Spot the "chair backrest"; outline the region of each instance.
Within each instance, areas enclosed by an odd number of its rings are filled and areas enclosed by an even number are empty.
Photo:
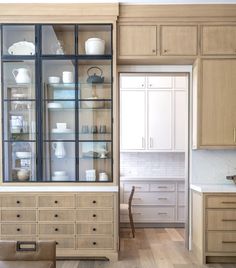
[[[132,186],[132,188],[129,198],[128,205],[129,203],[129,208],[131,208],[133,198],[135,190],[135,186]]]
[[[0,243],[0,261],[49,261],[53,263],[54,263],[54,267],[56,268],[56,241],[39,241],[35,242],[27,241],[5,241],[1,240]]]

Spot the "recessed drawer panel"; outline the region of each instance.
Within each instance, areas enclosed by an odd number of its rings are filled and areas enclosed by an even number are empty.
[[[97,235],[112,235],[113,233],[113,224],[106,223],[104,224],[94,224],[96,223],[91,224],[83,223],[79,223],[81,224],[77,224],[77,234],[84,235],[90,235],[88,234]]]
[[[6,223],[8,224],[2,224],[1,227],[1,234],[4,235],[36,235],[36,224],[12,224]]]
[[[39,234],[42,235],[67,235],[71,234],[71,235],[75,233],[74,230],[74,224],[58,224],[54,223],[56,224],[39,224]]]
[[[22,207],[36,207],[36,198],[32,196],[13,195],[8,195],[10,196],[6,196],[2,197],[2,207],[15,207],[13,208]]]
[[[52,240],[56,241],[56,248],[63,249],[74,249],[75,247],[75,239],[70,237],[68,237],[58,238],[57,236],[53,237],[55,236],[41,236],[40,235],[39,240]]]
[[[175,184],[173,183],[168,183],[170,184],[164,183],[156,183],[154,184],[150,184],[150,191],[175,191]]]
[[[39,196],[38,204],[39,202],[39,207],[65,207],[63,208],[75,207],[75,199],[74,195],[62,195],[64,196],[58,195],[53,195],[49,196],[45,195],[46,196],[42,195],[43,196]]]
[[[57,210],[53,209],[55,210],[39,210],[39,221],[74,221],[75,219],[75,210]]]
[[[131,192],[133,186],[135,186],[135,192],[144,192],[149,191],[149,184],[133,183],[125,183],[124,186],[124,191],[127,192]]]
[[[85,222],[89,221],[92,222],[107,221],[112,222],[113,220],[113,210],[82,210],[82,209],[77,211],[77,221]]]
[[[215,210],[207,210],[207,229],[210,230],[232,230],[236,231],[236,210],[234,209],[229,209],[219,210],[213,209]]]
[[[177,196],[178,200],[178,205],[182,205],[182,207],[185,203],[185,193],[183,192],[178,192],[177,194],[178,198]]]
[[[2,210],[1,215],[1,220],[2,222],[11,221],[18,221],[16,222],[25,221],[36,221],[36,211],[34,210]]]
[[[214,196],[207,196],[206,199],[206,207],[209,208],[236,208],[236,195],[232,195],[224,196],[216,195]]]
[[[236,232],[209,231],[207,233],[207,251],[212,252],[231,252],[235,253],[236,251]]]
[[[79,208],[113,208],[113,197],[114,196],[110,195],[105,196],[107,195],[102,196],[96,195],[80,195],[82,196],[78,196],[78,204]]]
[[[149,205],[155,204],[156,205],[174,205],[175,203],[175,192],[170,192],[160,193],[162,192],[154,193],[149,192],[145,193],[135,193],[133,199],[133,204],[144,205],[144,204]],[[125,193],[124,196],[125,203],[128,203],[129,198],[130,194],[129,193]]]
[[[80,249],[110,249],[114,248],[113,242],[113,238],[109,237],[100,237],[100,238],[95,236],[93,237],[89,237],[85,236],[87,237],[81,237],[77,239],[77,247]]]

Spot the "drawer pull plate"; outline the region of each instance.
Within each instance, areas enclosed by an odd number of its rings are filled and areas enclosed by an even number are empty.
[[[36,251],[36,242],[34,242],[28,241],[30,242],[24,241],[17,241],[17,243],[16,250],[19,251]]]

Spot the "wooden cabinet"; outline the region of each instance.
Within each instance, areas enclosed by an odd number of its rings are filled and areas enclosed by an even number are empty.
[[[234,193],[203,193],[192,191],[192,229],[192,246],[194,254],[198,257],[201,263],[218,262],[218,263],[225,262],[235,263],[236,259],[236,194]]]
[[[187,99],[188,79],[186,75],[174,76],[157,74],[155,75],[150,74],[145,77],[137,75],[122,75],[121,80],[121,89],[120,93],[121,97],[121,151],[185,151],[185,139],[187,112]],[[134,89],[130,88],[136,76],[137,79]]]
[[[119,28],[119,56],[152,56],[157,54],[157,26],[153,25],[120,25]]]
[[[197,55],[197,26],[189,26],[170,25],[166,26],[161,26],[161,55],[168,56],[182,56]]]
[[[201,65],[201,76],[200,78],[201,84],[199,88],[198,98],[199,102],[198,109],[198,116],[201,116],[198,119],[198,133],[199,147],[215,147],[213,146],[224,148],[236,146],[236,92],[235,88],[236,80],[236,59],[203,59]]]
[[[236,25],[203,25],[201,31],[202,49],[201,53],[204,55],[236,55]]]

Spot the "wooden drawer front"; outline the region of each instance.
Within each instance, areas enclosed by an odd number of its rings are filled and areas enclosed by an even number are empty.
[[[205,55],[236,55],[236,26],[234,25],[224,25],[219,26],[219,25],[215,26],[211,25],[212,26],[203,26],[202,29],[202,54]]]
[[[8,224],[2,224],[1,227],[1,234],[4,235],[36,235],[36,224],[12,224],[6,223]]]
[[[153,184],[150,184],[150,191],[175,191],[175,184],[169,183],[171,184],[163,183],[157,183]]]
[[[112,222],[113,220],[113,210],[78,210],[77,213],[77,221],[82,221],[80,222],[88,221],[92,222],[107,221]]]
[[[183,192],[178,192],[177,195],[178,201],[178,205],[182,205],[182,207],[185,203],[185,193]]]
[[[36,236],[19,236],[15,237],[9,236],[1,236],[1,240],[9,240],[13,241],[11,240],[22,241],[35,241],[37,240]]]
[[[113,224],[108,223],[104,224],[95,224],[79,223],[81,224],[77,224],[77,234],[84,235],[112,235],[113,233]]]
[[[58,224],[54,223],[56,224],[39,224],[39,234],[42,235],[53,235],[51,234],[58,235],[71,235],[75,233],[74,230],[74,224]]]
[[[173,207],[142,207],[134,206],[133,209],[133,217],[135,222],[170,222],[174,221],[175,217],[175,208]]]
[[[64,195],[66,196],[58,195],[53,195],[49,196],[39,196],[38,205],[40,207],[61,207],[70,208],[75,207],[75,199],[74,195]]]
[[[210,230],[232,230],[236,231],[236,210],[232,209],[217,210],[213,209],[215,210],[207,210],[207,229]]]
[[[74,221],[75,219],[75,210],[39,210],[39,221]]]
[[[185,207],[183,206],[181,206],[177,208],[177,221],[179,221],[184,222],[185,220]]]
[[[58,238],[57,236],[53,237],[55,236],[41,236],[40,235],[39,240],[52,240],[56,241],[56,248],[59,249],[75,249],[75,239],[70,237],[68,237]]]
[[[209,208],[236,208],[236,195],[232,195],[230,196],[207,196],[206,199],[206,207]]]
[[[144,205],[142,204],[150,205],[154,204],[155,205],[174,205],[176,201],[175,200],[175,193],[170,192],[160,193],[162,192],[156,193],[146,192],[148,193],[135,193],[134,195],[132,204]],[[130,193],[125,193],[124,195],[124,199],[125,203],[128,203]]]
[[[178,183],[178,187],[177,185],[178,191],[185,191],[185,184],[183,183]]]
[[[85,196],[80,195],[82,196],[78,196],[78,204],[79,208],[113,208],[113,196],[111,195],[107,196],[91,195]]]
[[[235,253],[236,251],[236,232],[228,232],[214,231],[211,231],[207,232],[207,251],[210,252],[231,252]]]
[[[113,242],[113,238],[109,237],[98,237],[94,236],[92,237],[81,237],[77,239],[77,247],[80,249],[110,249],[114,248]]]
[[[125,192],[129,192],[130,193],[132,189],[133,186],[135,186],[135,192],[144,192],[149,191],[149,184],[143,184],[139,183],[141,184],[135,183],[136,184],[132,183],[125,183],[124,186],[124,190]]]
[[[36,211],[34,210],[2,210],[1,215],[1,220],[2,222],[11,221],[18,221],[16,222],[25,221],[36,221]]]
[[[15,207],[13,208],[22,207],[36,207],[36,198],[32,196],[10,195],[8,196],[6,196],[2,197],[2,207]]]

